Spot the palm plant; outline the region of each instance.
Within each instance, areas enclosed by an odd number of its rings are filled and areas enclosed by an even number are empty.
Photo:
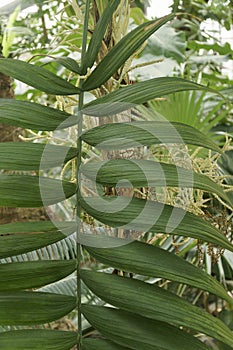
[[[35,175],[0,173],[1,206],[26,207],[48,206],[75,195],[76,201],[76,220],[60,222],[51,221],[14,223],[2,225],[0,229],[0,255],[2,259],[29,252],[57,242],[76,232],[76,258],[19,262],[4,261],[0,266],[0,325],[5,326],[29,326],[28,329],[13,330],[0,333],[0,347],[6,350],[19,349],[46,349],[67,350],[76,345],[80,349],[130,349],[163,350],[209,349],[198,337],[201,332],[231,347],[233,340],[232,332],[224,323],[172,293],[136,278],[130,278],[134,275],[163,278],[195,287],[218,296],[231,306],[233,302],[221,284],[202,270],[160,247],[134,240],[130,236],[149,232],[153,234],[164,233],[190,237],[233,251],[232,243],[215,227],[205,220],[183,209],[156,201],[132,196],[132,188],[169,186],[187,188],[192,187],[215,193],[231,207],[233,203],[220,186],[206,176],[185,168],[150,160],[124,158],[101,161],[83,162],[82,155],[84,143],[103,154],[112,151],[126,150],[126,157],[132,148],[144,148],[156,144],[190,144],[221,152],[213,142],[196,129],[183,123],[160,121],[135,121],[114,123],[111,118],[147,101],[175,92],[193,90],[212,91],[204,86],[183,79],[163,77],[120,87],[112,91],[116,74],[122,75],[122,67],[150,36],[163,25],[174,18],[173,14],[141,24],[114,44],[100,61],[100,54],[112,27],[112,20],[122,3],[118,0],[94,3],[103,9],[87,46],[90,0],[86,0],[81,63],[69,58],[59,60],[67,69],[79,76],[79,85],[75,86],[44,68],[12,59],[0,59],[0,71],[48,94],[62,96],[79,95],[78,112],[72,116],[66,112],[26,101],[0,99],[0,123],[44,131],[61,130],[76,125],[78,130],[77,148],[61,146],[26,143],[19,144],[9,143],[0,144],[1,168],[8,171],[35,171]],[[78,325],[77,332],[37,329],[30,326],[48,323],[66,315],[75,308],[78,314]],[[76,158],[76,182],[40,176],[40,170],[61,165]],[[31,290],[62,279],[77,271],[77,295],[59,294],[50,289]],[[84,212],[99,222],[114,228],[115,236],[87,234],[80,220]],[[83,248],[99,262],[115,269],[116,274],[82,269]],[[82,304],[82,285],[83,281],[91,291],[109,306]],[[97,190],[92,196],[87,196],[82,181],[84,177],[95,183]],[[83,316],[100,335],[96,337],[87,337],[82,324]],[[84,115],[99,119],[99,125],[83,131]],[[100,93],[94,101],[84,104],[85,92],[96,90]],[[116,190],[106,197],[104,190],[113,186]],[[110,81],[110,92],[105,88]]]

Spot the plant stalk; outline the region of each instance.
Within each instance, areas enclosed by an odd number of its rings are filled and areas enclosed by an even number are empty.
[[[76,204],[76,229],[77,227],[76,236],[77,262],[77,294],[76,296],[77,300],[78,322],[78,337],[77,341],[78,349],[81,350],[82,348],[82,325],[81,302],[82,293],[81,286],[81,282],[80,273],[82,257],[81,246],[79,242],[79,237],[81,233],[81,205],[79,199],[81,195],[81,180],[79,176],[79,169],[81,165],[82,161],[82,142],[81,138],[83,123],[83,115],[82,110],[84,102],[84,91],[82,91],[82,87],[84,80],[80,79],[79,87],[81,91],[79,96],[78,109],[78,126],[77,135],[78,133],[77,142],[77,158],[76,177],[77,181]],[[81,67],[85,58],[86,51],[87,45],[88,25],[90,2],[90,0],[87,0],[86,3],[84,23],[82,43],[81,62]]]

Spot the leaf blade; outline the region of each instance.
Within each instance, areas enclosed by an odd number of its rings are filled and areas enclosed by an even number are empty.
[[[123,277],[115,275],[84,270],[81,270],[81,276],[87,286],[104,301],[118,308],[152,319],[170,323],[179,327],[181,326],[208,335],[225,343],[231,345],[233,341],[233,335],[230,329],[222,322],[216,321],[213,316],[186,301],[174,294],[164,289],[159,287],[155,284],[149,284],[135,279]]]
[[[1,111],[0,116],[0,122],[3,124],[36,130],[37,131],[52,131],[56,129],[62,129],[76,124],[78,120],[76,116],[72,116],[65,112],[60,110],[45,106],[35,103],[25,101],[21,101],[12,99],[0,99],[0,107]]]
[[[191,81],[186,80],[181,78],[169,77],[160,77],[151,79],[134,84],[123,87],[91,102],[83,106],[84,113],[92,116],[101,117],[109,115],[116,114],[121,112],[135,107],[146,102],[159,97],[165,96],[169,94],[182,91],[195,90],[202,90],[215,93],[219,93],[217,91]]]
[[[39,207],[54,204],[64,200],[70,197],[75,193],[76,189],[76,184],[66,181],[62,181],[54,179],[36,176],[24,175],[6,175],[0,174],[0,189],[1,195],[0,202],[0,206],[17,207]]]
[[[81,166],[80,169],[81,174],[90,179],[105,186],[116,186],[121,181],[127,179],[131,184],[122,184],[121,187],[128,187],[131,185],[134,187],[154,187],[159,186],[166,187],[164,186],[173,187],[185,187],[199,189],[203,190],[203,191],[215,193],[223,199],[230,205],[233,207],[231,200],[222,189],[221,187],[212,180],[206,176],[185,168],[170,164],[147,160],[127,159],[116,159],[114,160],[93,162],[89,162]]]
[[[7,293],[1,292],[0,295],[0,323],[7,326],[14,325],[30,325],[41,324],[53,321],[62,317],[70,312],[74,309],[76,305],[76,301],[74,297],[47,293],[37,292],[14,292],[10,293],[9,290]]]
[[[65,277],[75,271],[75,261],[73,260],[66,261],[60,260],[52,260],[50,261],[33,261],[14,263],[0,264],[0,292],[21,290],[23,289],[36,288],[52,283]]]
[[[185,350],[191,346],[192,346],[192,350],[205,350],[208,348],[197,339],[175,327],[169,325],[165,323],[152,320],[130,313],[124,311],[111,308],[89,305],[82,305],[82,311],[89,322],[103,334],[108,339],[117,343],[122,346],[127,346],[132,349],[137,350],[141,349],[150,350],[158,349],[159,350]]]
[[[218,246],[219,245],[233,252],[233,246],[220,231],[203,219],[195,215],[180,208],[167,205],[163,203],[136,198],[133,198],[120,196],[111,198],[103,197],[89,197],[81,198],[80,202],[85,210],[96,219],[103,223],[111,226],[128,230],[135,230],[138,232],[144,232],[176,234],[181,236],[190,237],[212,243]]]
[[[159,247],[137,241],[129,243],[119,239],[119,246],[115,246],[114,248],[99,248],[96,243],[97,237],[92,236],[92,245],[84,244],[89,253],[99,261],[107,265],[123,271],[131,272],[137,274],[153,277],[158,277],[193,286],[217,295],[232,304],[232,299],[226,292],[223,287],[219,282],[202,270],[191,264],[180,257]],[[123,243],[120,245],[120,240]]]
[[[144,42],[147,38],[157,30],[164,24],[170,20],[174,18],[174,14],[170,14],[161,18],[157,20],[153,20],[142,24],[122,38],[109,52],[102,60],[88,78],[87,78],[82,87],[84,91],[89,91],[101,86],[103,84],[124,64],[127,60]]]
[[[154,144],[191,144],[193,145],[211,149],[220,153],[221,151],[218,146],[210,139],[196,129],[185,124],[173,122],[170,123],[166,121],[147,122],[120,123],[107,124],[95,127],[83,133],[81,137],[85,142],[100,149],[112,150],[117,149],[125,149],[133,147],[146,146],[150,146]]]
[[[77,335],[75,332],[63,331],[45,330],[31,329],[29,330],[21,330],[2,332],[0,334],[0,347],[5,350],[14,350],[17,343],[17,350],[32,350],[32,342],[33,344],[33,350],[68,350],[76,344]]]
[[[105,9],[98,22],[91,37],[90,43],[89,43],[87,51],[85,54],[82,68],[83,74],[87,74],[86,73],[88,67],[92,67],[94,63],[101,46],[101,43],[103,39],[108,25],[115,11],[120,3],[120,0],[111,0],[105,8]]]
[[[14,78],[27,84],[37,89],[49,94],[58,95],[68,95],[77,94],[81,91],[79,89],[65,80],[59,77],[45,69],[41,67],[30,64],[23,61],[7,58],[0,58],[0,71],[4,74]]]
[[[53,167],[60,166],[65,163],[77,156],[77,149],[70,147],[53,145],[28,142],[5,142],[0,144],[0,168],[6,170],[20,170],[27,171],[36,170],[49,169]]]
[[[20,254],[26,253],[33,250],[41,248],[47,245],[52,244],[63,239],[68,235],[75,232],[75,222],[68,222],[60,223],[62,222],[53,223],[50,221],[40,221],[38,222],[22,222],[12,223],[0,225],[0,258],[4,258]]]

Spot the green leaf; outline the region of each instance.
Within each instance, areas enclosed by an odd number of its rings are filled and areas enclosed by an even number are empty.
[[[24,175],[6,175],[0,174],[0,191],[1,195],[0,200],[0,206],[19,207],[37,207],[49,205],[57,203],[62,201],[70,197],[75,193],[76,189],[76,184],[66,181],[62,181],[54,179],[36,176]]]
[[[12,99],[0,99],[0,123],[20,127],[25,128],[32,129],[36,131],[52,131],[56,129],[61,129],[69,127],[76,124],[78,120],[76,116],[72,116],[67,113],[63,111],[38,104],[24,101],[20,101]]]
[[[77,94],[81,91],[79,89],[65,80],[57,76],[51,72],[41,67],[30,64],[23,61],[12,59],[0,58],[0,70],[2,73],[20,81],[46,93],[56,95],[70,95]]]
[[[83,108],[84,113],[93,116],[101,117],[119,113],[126,110],[133,108],[138,104],[142,104],[150,100],[173,93],[182,91],[195,90],[202,90],[217,93],[219,92],[204,86],[181,78],[169,77],[161,77],[159,78],[154,78],[149,80],[126,86],[114,91],[87,104]]]
[[[12,325],[30,325],[41,324],[51,322],[60,318],[64,316],[70,312],[75,308],[76,304],[76,298],[69,296],[65,296],[54,294],[38,292],[25,292],[6,292],[8,293],[0,292],[0,324],[9,326]]]
[[[160,321],[153,320],[131,313],[111,308],[89,305],[82,305],[82,311],[89,322],[108,339],[117,343],[122,346],[125,346],[135,350],[185,350],[189,349],[196,350],[207,350],[207,347],[196,338],[185,332],[180,330],[180,329]]]
[[[83,350],[129,350],[130,348],[123,347],[110,341],[103,339],[84,338],[82,344],[83,346]]]
[[[214,144],[212,140],[198,130],[190,126],[181,123],[162,121],[154,121],[150,122],[142,121],[144,122],[120,123],[115,123],[102,125],[91,129],[82,134],[82,140],[89,144],[98,148],[99,149],[111,150],[118,149],[125,149],[133,147],[146,146],[150,146],[154,144],[190,144],[211,149],[220,153],[221,151],[218,146]]]
[[[70,348],[76,344],[77,336],[76,332],[62,331],[47,330],[35,329],[31,329],[29,330],[21,330],[2,332],[0,334],[0,348],[6,350],[66,350],[70,350]]]
[[[162,17],[162,18],[144,23],[133,30],[121,39],[108,53],[101,61],[94,70],[84,83],[82,87],[84,91],[92,90],[99,87],[107,81],[128,59],[128,58],[134,54],[149,37],[152,34],[157,30],[164,24],[170,20],[174,18],[174,14],[170,14],[170,15]]]
[[[0,168],[6,170],[22,170],[27,171],[36,170],[49,169],[53,167],[60,166],[77,156],[77,151],[75,148],[45,144],[26,142],[5,142],[0,144]]]
[[[84,57],[84,62],[82,68],[82,73],[85,75],[88,67],[92,67],[95,61],[99,51],[107,28],[109,23],[110,23],[114,12],[117,8],[120,3],[120,0],[110,0],[99,20],[97,24],[91,37],[91,39]]]
[[[34,261],[14,263],[8,263],[0,264],[0,292],[7,291],[12,291],[40,287],[47,284],[52,283],[63,278],[72,273],[76,269],[74,260],[65,261],[59,260],[49,261]]]
[[[181,326],[210,336],[232,346],[233,340],[233,334],[229,328],[222,322],[218,320],[211,315],[199,308],[182,299],[176,295],[156,285],[149,284],[135,279],[103,273],[97,273],[92,271],[82,270],[81,277],[86,285],[98,296],[106,302],[118,308],[152,319],[170,323],[179,327]]]
[[[121,187],[127,187],[131,186],[136,187],[154,187],[158,186],[181,187],[197,188],[209,192],[215,193],[223,199],[233,207],[233,205],[230,199],[220,186],[206,176],[196,173],[192,171],[172,164],[160,163],[155,161],[131,159],[116,159],[112,160],[99,162],[89,162],[81,166],[80,170],[83,175],[92,180],[105,186],[116,186],[120,180],[121,182]],[[123,180],[130,181],[124,184]]]
[[[33,250],[38,249],[61,240],[71,233],[75,232],[75,222],[57,222],[55,227],[55,224],[49,221],[40,221],[38,222],[21,222],[5,224],[0,226],[0,258],[4,258],[16,255],[25,253]]]
[[[138,232],[164,233],[183,236],[190,237],[217,245],[229,250],[233,252],[233,246],[222,233],[208,222],[197,216],[180,208],[153,201],[136,198],[132,198],[123,196],[109,198],[105,197],[89,197],[81,198],[80,201],[83,208],[93,217],[103,223],[111,226],[128,230],[135,230]]]
[[[82,74],[81,68],[80,67],[78,63],[73,59],[69,57],[62,57],[58,58],[55,58],[54,61],[60,64],[69,70],[78,74]]]
[[[96,248],[97,235],[96,237],[92,235],[92,246],[85,246],[89,253],[96,259],[105,265],[113,267],[117,269],[145,276],[165,278],[166,279],[180,283],[190,285],[216,295],[232,304],[233,302],[231,297],[227,293],[218,281],[204,271],[188,262],[180,257],[159,247],[137,241],[126,244],[124,241],[119,239],[123,244],[113,248]]]

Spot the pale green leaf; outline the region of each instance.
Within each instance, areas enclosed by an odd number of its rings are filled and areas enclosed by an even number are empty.
[[[0,324],[8,326],[13,325],[30,325],[41,324],[51,322],[58,319],[72,311],[76,305],[76,298],[69,296],[65,296],[54,294],[38,292],[7,292],[0,292]]]
[[[105,186],[116,186],[121,181],[120,187],[127,187],[131,186],[136,187],[154,187],[158,186],[179,187],[186,187],[193,188],[215,193],[233,207],[231,200],[218,184],[206,176],[196,173],[191,170],[179,167],[175,165],[146,160],[128,159],[117,159],[113,160],[98,162],[89,162],[81,166],[80,170],[83,175],[92,180]],[[124,184],[124,180],[130,181]]]
[[[99,117],[120,113],[121,112],[133,108],[138,104],[142,104],[150,100],[173,93],[181,91],[196,90],[201,90],[218,93],[217,91],[196,83],[181,78],[171,77],[161,77],[159,78],[154,78],[149,80],[126,86],[112,92],[85,105],[84,104],[83,110],[86,114]]]
[[[58,95],[70,95],[77,94],[81,91],[79,89],[65,80],[57,76],[51,72],[41,67],[30,64],[20,60],[4,58],[0,58],[0,71],[4,74],[14,78],[25,83],[26,84],[49,94]]]
[[[101,61],[94,70],[84,83],[82,88],[86,91],[92,90],[99,87],[107,81],[128,59],[132,55],[133,55],[150,36],[164,24],[170,20],[174,18],[174,14],[170,14],[170,15],[162,17],[162,18],[144,23],[133,30],[121,39],[108,53]]]
[[[56,129],[61,129],[69,127],[76,124],[78,120],[77,116],[72,116],[67,113],[63,111],[38,104],[25,101],[20,101],[12,99],[0,99],[0,123],[24,128],[32,129],[38,131],[52,131]]]
[[[83,208],[93,217],[103,223],[111,226],[128,230],[135,230],[139,232],[165,233],[175,235],[190,237],[212,243],[223,248],[233,251],[233,246],[222,233],[207,221],[195,215],[180,208],[153,201],[136,198],[132,198],[124,196],[120,196],[118,197],[87,197],[79,199]]]
[[[75,232],[75,222],[61,222],[53,223],[49,221],[40,221],[38,222],[19,222],[0,225],[0,258],[4,258],[16,255],[25,253],[54,243],[63,239],[68,235]]]
[[[124,241],[119,239],[119,245],[121,240],[123,245],[112,248],[97,248],[96,246],[97,236],[92,236],[92,245],[86,246],[85,247],[92,256],[104,264],[115,268],[121,270],[146,276],[163,278],[180,283],[190,285],[216,295],[232,304],[233,302],[232,298],[226,292],[223,287],[216,279],[209,275],[204,271],[195,266],[178,256],[159,247],[137,241],[126,244]]]
[[[229,345],[233,344],[233,334],[229,328],[222,322],[206,312],[199,308],[182,299],[176,295],[156,285],[149,284],[135,279],[104,273],[97,273],[92,271],[82,270],[81,277],[89,288],[98,296],[106,302],[118,308],[152,319],[170,323],[179,327],[181,326],[207,335],[217,339]]]
[[[98,148],[108,150],[121,149],[125,149],[133,147],[146,146],[150,146],[154,144],[190,144],[207,148],[220,152],[221,151],[215,143],[205,135],[198,130],[190,126],[181,123],[162,121],[154,121],[150,122],[142,121],[144,122],[120,123],[115,123],[102,125],[91,129],[82,134],[82,140],[89,144]]]
[[[70,350],[70,348],[76,344],[77,339],[77,335],[75,332],[65,331],[44,330],[40,329],[31,329],[29,330],[21,330],[2,332],[0,334],[0,348],[6,350]]]
[[[132,349],[137,350],[185,350],[189,349],[196,350],[207,350],[207,347],[196,338],[180,329],[160,321],[153,320],[131,313],[111,308],[89,305],[82,305],[82,311],[89,322],[108,339],[117,343],[122,346],[127,346]]]
[[[35,170],[51,169],[52,167],[61,166],[65,163],[77,156],[77,150],[74,148],[63,146],[59,146],[47,144],[34,143],[28,142],[5,142],[0,144],[0,168],[6,170],[22,170],[26,171]]]
[[[38,207],[42,206],[51,205],[62,201],[72,196],[75,192],[76,188],[76,184],[66,181],[62,181],[54,179],[44,177],[25,175],[6,175],[0,174],[0,191],[1,195],[0,200],[0,206],[19,207]]]
[[[86,53],[85,54],[83,62],[82,70],[85,75],[88,67],[92,67],[96,59],[102,43],[103,38],[109,23],[111,22],[112,16],[114,12],[117,8],[120,3],[120,0],[110,0],[103,13],[97,23],[94,30]]]
[[[75,269],[76,265],[74,260],[65,261],[61,260],[55,260],[51,261],[35,261],[12,263],[8,263],[0,264],[0,292],[7,291],[12,291],[40,287],[47,284],[52,283],[63,278],[72,273]]]

